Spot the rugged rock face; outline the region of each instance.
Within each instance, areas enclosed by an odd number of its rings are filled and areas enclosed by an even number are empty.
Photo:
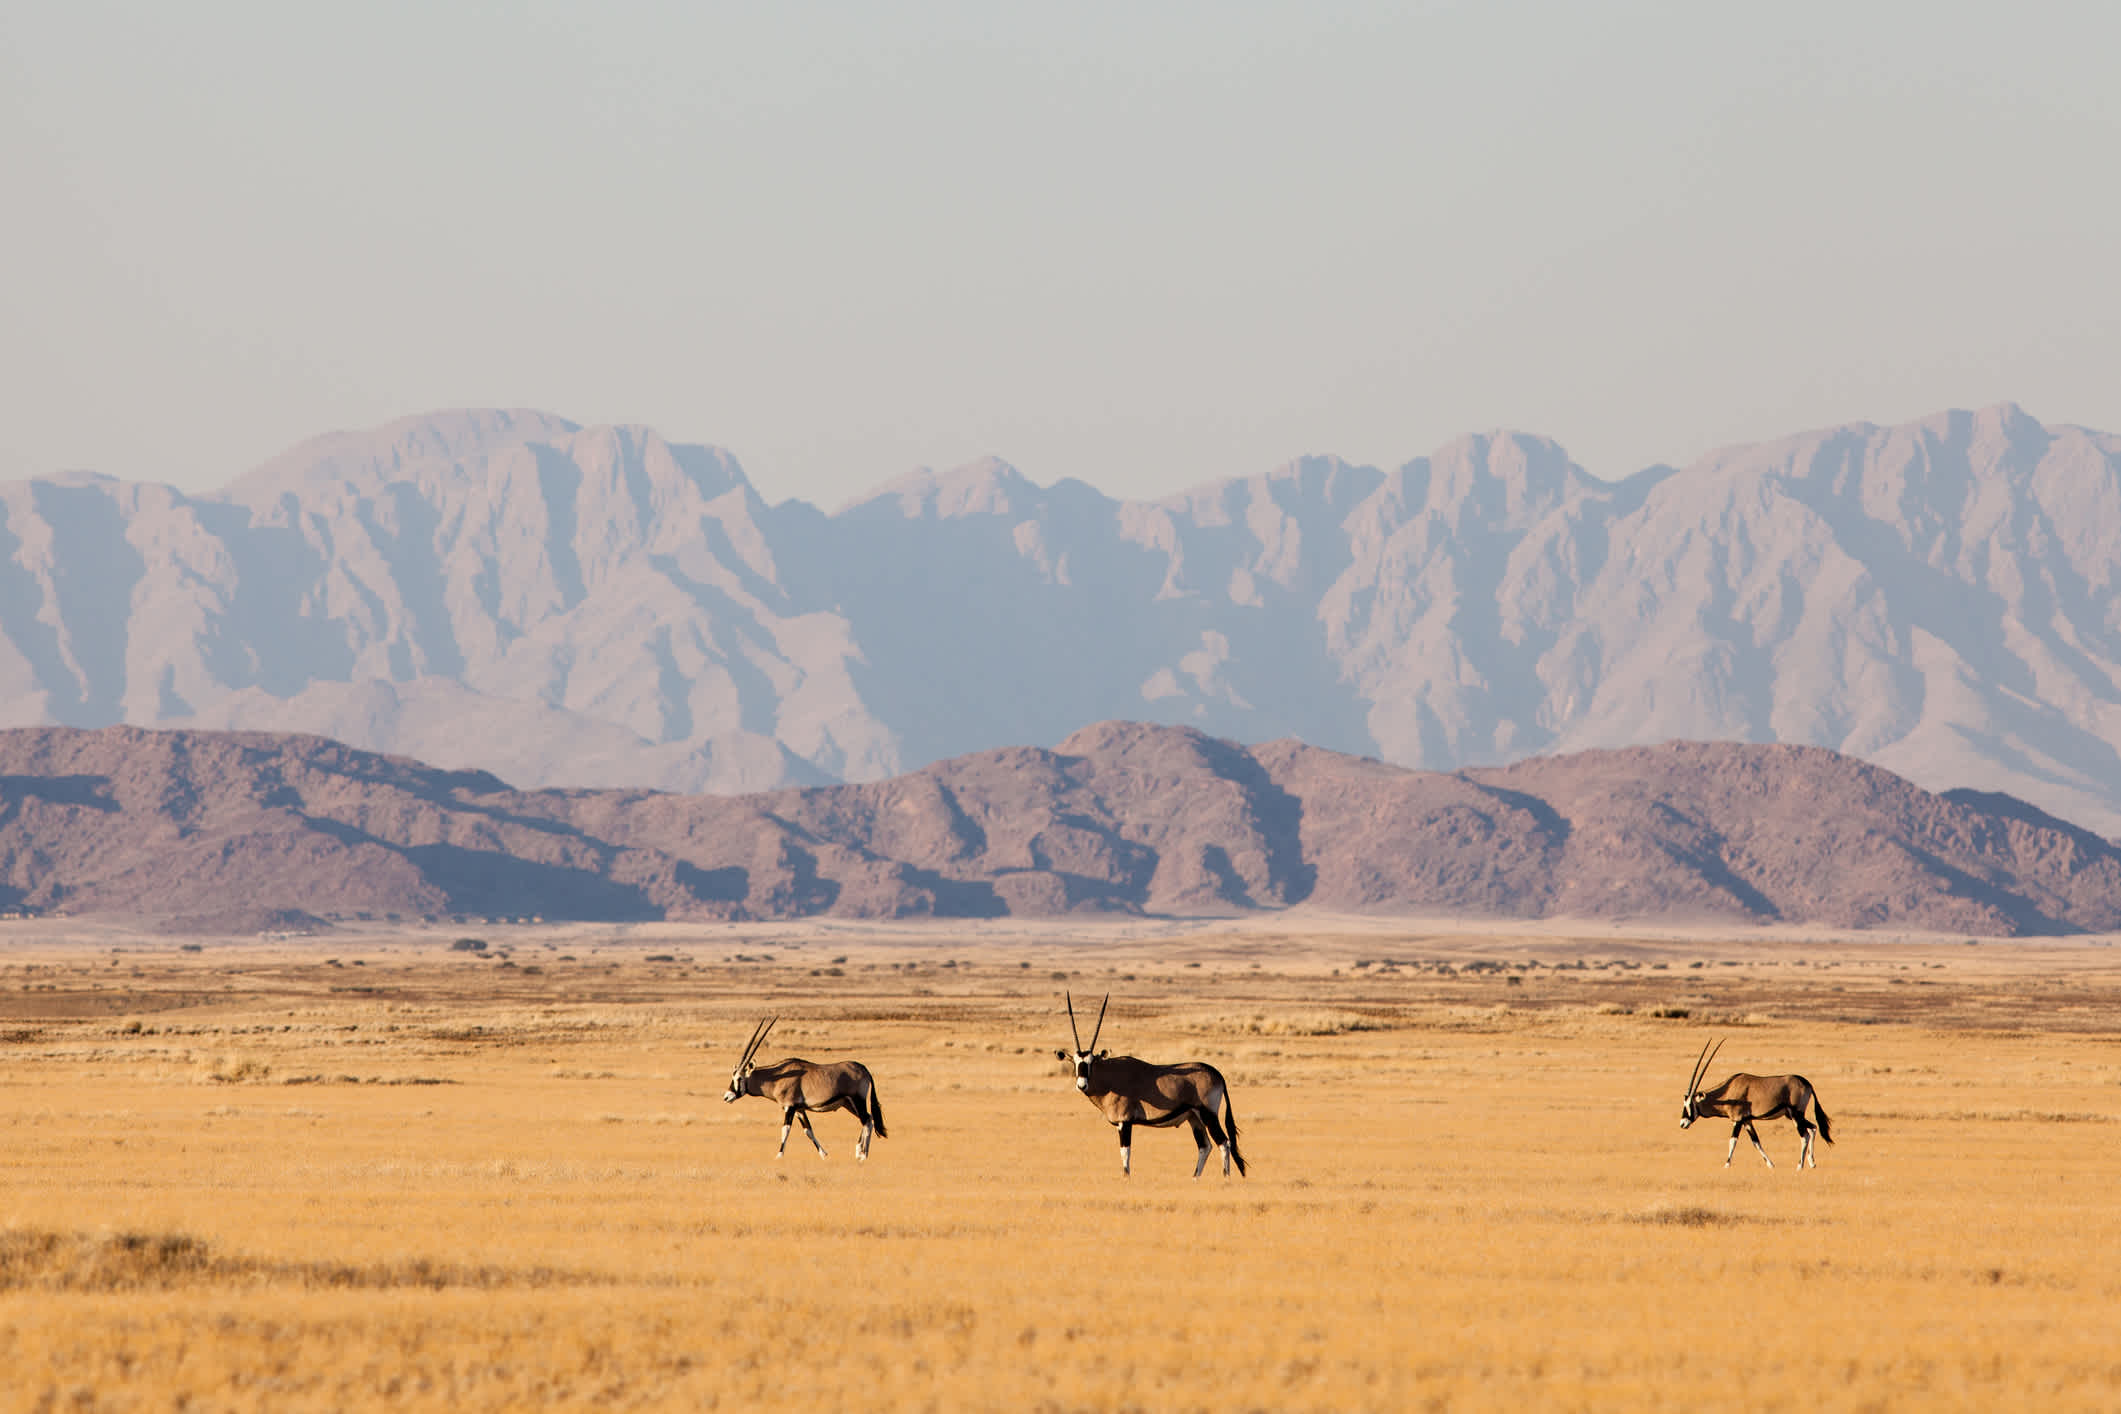
[[[1041,488],[999,461],[908,477],[830,515],[797,501],[768,507],[727,453],[627,427],[585,428],[533,411],[457,411],[314,440],[207,497],[83,476],[0,485],[0,725],[163,725],[309,732],[533,784],[736,791],[883,778],[967,752],[1058,741],[1086,721],[1143,718],[1252,742],[1284,736],[1430,770],[1683,738],[1820,745],[1874,761],[1927,786],[2003,791],[2112,835],[2121,820],[2121,438],[2039,422],[2008,404],[1899,426],[1831,428],[1609,483],[1587,475],[1550,441],[1515,434],[1469,437],[1389,471],[1317,457],[1153,503],[1116,501],[1075,480]]]
[[[119,728],[0,730],[0,908],[184,919],[242,929],[269,917],[520,915],[583,919],[989,916],[1105,911],[1199,914],[1308,905],[1330,910],[1490,916],[1806,922],[2003,935],[2121,928],[2121,851],[2010,797],[1964,792],[1938,797],[1874,766],[1815,747],[1693,743],[1581,753],[1458,773],[1418,772],[1286,741],[1251,750],[1188,729],[1108,721],[1072,734],[1057,749],[1007,748],[961,756],[888,781],[723,797],[626,790],[514,790],[486,773],[444,771],[310,737]]]

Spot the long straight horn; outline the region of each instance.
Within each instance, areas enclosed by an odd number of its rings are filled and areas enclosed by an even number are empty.
[[[1106,1007],[1109,1003],[1109,992],[1101,1004],[1099,1015],[1093,1034],[1090,1050],[1094,1052],[1101,1029]]]
[[[1697,1060],[1690,1073],[1690,1078],[1685,1095],[1690,1099],[1696,1093],[1708,1056],[1710,1042],[1705,1040],[1701,1053],[1697,1055]]]
[[[1720,1050],[1723,1041],[1718,1038],[1713,1049],[1708,1050],[1700,1066],[1700,1071],[1696,1081],[1697,1085],[1706,1078],[1707,1074],[1714,1063],[1717,1054]]]
[[[1064,993],[1071,1025],[1071,1034],[1074,1040],[1077,1053],[1081,1053],[1083,1049],[1072,1006],[1072,994]]]
[[[738,1064],[739,1069],[749,1065],[772,1022],[771,1017],[760,1021],[755,1027],[751,1037],[744,1048]]]
[[[763,1043],[778,1020],[777,1016],[771,1018],[766,1022],[757,1039],[753,1044],[751,1054],[747,1058],[747,1063],[754,1058]]]

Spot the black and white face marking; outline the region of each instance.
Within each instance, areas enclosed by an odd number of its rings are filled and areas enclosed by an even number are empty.
[[[733,1102],[744,1094],[744,1081],[752,1067],[742,1065],[733,1072],[728,1090],[722,1098],[725,1103]]]
[[[1689,1128],[1696,1118],[1695,1097],[1690,1095],[1683,1107],[1681,1125],[1682,1130]]]
[[[1063,1059],[1071,1059],[1075,1072],[1075,1083],[1079,1091],[1087,1094],[1089,1087],[1089,1065],[1094,1056],[1109,998],[1109,993],[1101,1003],[1098,1016],[1088,1048],[1083,1046],[1072,1008],[1072,994],[1064,994],[1075,1048],[1072,1052],[1059,1052]]]

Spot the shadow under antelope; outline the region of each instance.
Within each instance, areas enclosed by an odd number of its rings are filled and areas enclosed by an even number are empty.
[[[1201,1062],[1154,1064],[1129,1056],[1113,1056],[1095,1050],[1110,994],[1106,995],[1088,1048],[1082,1044],[1072,1008],[1072,994],[1066,998],[1075,1051],[1057,1050],[1056,1057],[1072,1065],[1076,1088],[1118,1129],[1123,1175],[1131,1175],[1131,1142],[1133,1126],[1168,1127],[1189,1124],[1199,1149],[1194,1178],[1199,1179],[1210,1153],[1210,1140],[1223,1151],[1223,1175],[1228,1176],[1233,1162],[1242,1177],[1248,1168],[1237,1146],[1238,1130],[1224,1077],[1211,1065]]]
[[[783,1157],[793,1123],[799,1122],[821,1158],[828,1156],[810,1123],[809,1113],[845,1109],[862,1123],[856,1151],[857,1161],[866,1159],[873,1137],[888,1137],[874,1081],[867,1067],[856,1061],[817,1063],[793,1057],[763,1066],[753,1066],[753,1059],[778,1017],[760,1022],[737,1064],[723,1099],[728,1104],[745,1095],[765,1097],[783,1106],[783,1122],[777,1158]]]
[[[1702,1117],[1732,1120],[1733,1125],[1724,1167],[1730,1166],[1739,1134],[1743,1131],[1771,1170],[1774,1166],[1761,1143],[1753,1122],[1787,1115],[1793,1119],[1801,1138],[1799,1166],[1817,1166],[1813,1150],[1814,1125],[1806,1118],[1807,1107],[1816,1114],[1816,1132],[1833,1144],[1828,1116],[1809,1081],[1800,1075],[1758,1076],[1740,1072],[1710,1089],[1700,1089],[1700,1081],[1723,1043],[1719,1040],[1712,1051],[1706,1041],[1688,1083],[1681,1124],[1683,1130]]]

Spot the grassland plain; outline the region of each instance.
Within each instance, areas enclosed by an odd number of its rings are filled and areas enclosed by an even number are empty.
[[[326,939],[183,940],[13,922],[0,944],[0,1410],[189,1410],[866,1407],[879,1409],[2114,1408],[2121,1402],[2121,953],[2109,947],[1431,928],[1324,919],[1280,925],[383,930]],[[1194,1181],[1184,1132],[1138,1134],[1133,1179],[1121,1178],[1114,1134],[1071,1089],[1052,1052],[1068,1039],[1062,991],[1114,998],[1103,1045],[1157,1059],[1209,1058],[1229,1076],[1252,1177]],[[890,1133],[859,1168],[846,1116],[822,1117],[823,1163],[797,1138],[777,1163],[778,1115],[765,1102],[718,1103],[737,1048],[765,1012],[783,1016],[768,1052],[865,1059],[875,1071]],[[1709,1035],[1728,1037],[1718,1070],[1802,1071],[1818,1086],[1838,1140],[1801,1174],[1790,1124],[1763,1126],[1775,1170],[1744,1149],[1726,1170],[1722,1126],[1676,1127],[1687,1066]]]

